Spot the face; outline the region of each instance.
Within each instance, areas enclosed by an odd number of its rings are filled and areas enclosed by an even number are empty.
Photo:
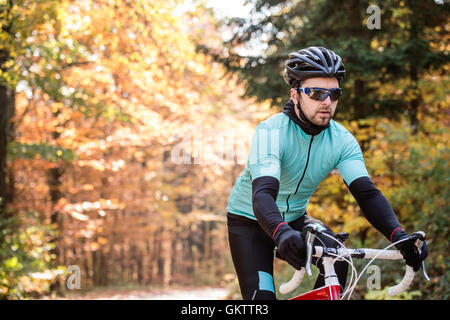
[[[330,96],[329,96],[323,101],[318,101],[311,99],[308,95],[303,92],[299,92],[293,88],[291,90],[291,98],[297,106],[299,102],[305,117],[314,124],[321,126],[327,125],[333,116],[334,116],[338,101],[331,101]],[[317,77],[319,78],[310,78],[304,81],[301,86],[302,88],[311,87],[315,87],[327,89],[339,88],[338,80],[335,78]],[[297,108],[295,108],[295,112],[299,115]]]

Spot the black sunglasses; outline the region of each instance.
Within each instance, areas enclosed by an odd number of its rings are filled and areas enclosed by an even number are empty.
[[[299,87],[295,89],[299,92],[303,92],[308,95],[311,99],[319,101],[323,101],[324,100],[329,96],[330,96],[331,101],[337,101],[342,94],[342,90],[341,88],[337,88],[329,89],[313,87],[311,88],[305,88]]]

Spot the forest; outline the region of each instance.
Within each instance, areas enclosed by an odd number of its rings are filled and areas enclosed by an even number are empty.
[[[417,275],[411,290],[396,299],[449,299],[449,187],[450,169],[449,134],[450,118],[449,93],[450,5],[447,1],[389,0],[385,1],[347,0],[247,0],[249,15],[218,17],[206,0],[0,0],[0,299],[52,299],[103,288],[223,287],[229,289],[228,299],[241,299],[229,249],[226,216],[227,197],[246,164],[250,140],[257,124],[280,111],[289,97],[289,89],[281,76],[288,53],[310,46],[325,46],[342,56],[347,72],[335,119],[355,136],[362,149],[368,171],[377,188],[384,194],[407,232],[425,231],[430,252],[426,261],[430,282]],[[369,224],[339,174],[333,170],[309,200],[308,214],[326,223],[336,232],[349,232],[351,246],[384,248],[389,242]],[[382,288],[370,291],[361,280],[354,295],[354,299],[388,299],[385,288],[399,280],[404,273],[402,264],[379,262],[382,272]],[[277,284],[291,276],[293,270],[284,261],[275,261]],[[310,280],[301,285],[300,292],[314,283]]]

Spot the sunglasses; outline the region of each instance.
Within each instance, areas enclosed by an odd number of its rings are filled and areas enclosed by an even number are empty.
[[[323,88],[315,88],[317,87],[309,88],[304,88],[300,87],[295,89],[299,92],[303,92],[308,95],[311,99],[319,101],[323,101],[324,100],[329,96],[330,96],[331,101],[337,101],[342,94],[342,89],[340,88],[327,89]]]

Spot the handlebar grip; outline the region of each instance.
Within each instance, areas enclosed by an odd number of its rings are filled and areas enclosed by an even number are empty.
[[[301,283],[303,279],[305,273],[305,269],[303,266],[300,270],[296,270],[294,274],[291,279],[287,282],[281,285],[280,284],[279,290],[281,294],[287,294],[295,290]]]
[[[404,276],[400,283],[396,285],[389,288],[388,291],[389,296],[394,296],[399,294],[408,289],[414,279],[415,273],[412,267],[407,265],[406,267],[406,271]]]

